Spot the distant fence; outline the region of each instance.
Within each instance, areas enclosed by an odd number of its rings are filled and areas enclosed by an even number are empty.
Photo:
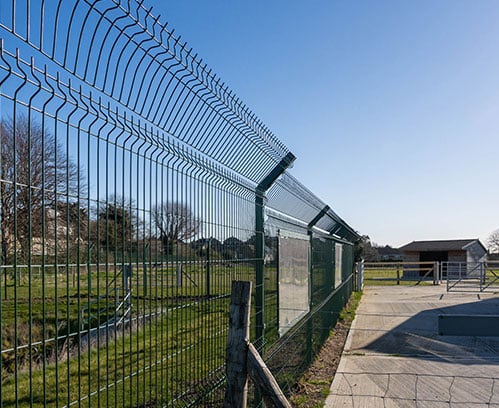
[[[362,278],[362,284],[369,285],[404,285],[437,284],[445,283],[448,291],[457,291],[470,290],[474,291],[497,290],[499,287],[499,261],[469,262],[446,262],[366,262],[358,263],[359,274]]]
[[[396,283],[397,285],[404,284],[413,284],[417,285],[430,282],[434,284],[439,284],[441,279],[440,266],[440,262],[362,262],[364,284],[369,285],[379,285]]]
[[[359,235],[330,208],[286,171],[295,158],[285,146],[143,2],[118,0],[86,1],[2,1],[0,16],[0,314],[1,373],[0,406],[69,406],[185,407],[218,405],[223,399],[229,298],[232,279],[253,281],[252,340],[287,393],[323,343],[353,289],[354,244]]]
[[[498,291],[499,287],[499,261],[486,261],[484,262],[442,262],[441,265],[442,276],[446,279],[447,291],[474,291],[478,290],[482,292],[488,290]]]

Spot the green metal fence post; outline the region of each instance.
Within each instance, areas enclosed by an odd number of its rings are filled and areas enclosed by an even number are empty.
[[[313,228],[322,217],[329,211],[330,208],[327,204],[309,223],[307,227],[309,238],[309,309],[312,313],[313,303],[312,295],[313,293],[313,258]],[[314,319],[310,318],[307,323],[307,342],[306,355],[307,363],[310,364],[313,358],[313,320]]]
[[[264,244],[264,195],[257,190],[255,208],[256,212],[255,217],[255,232],[256,236],[255,249],[256,258],[255,273],[255,304],[256,332],[255,331],[257,348],[261,355],[263,350],[264,328],[264,256],[265,251]]]

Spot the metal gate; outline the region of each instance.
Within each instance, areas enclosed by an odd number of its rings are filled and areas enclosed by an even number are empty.
[[[495,261],[486,261],[484,262],[442,262],[441,266],[443,277],[446,279],[447,291],[479,291],[481,292],[489,290],[497,291],[499,288],[499,262]]]

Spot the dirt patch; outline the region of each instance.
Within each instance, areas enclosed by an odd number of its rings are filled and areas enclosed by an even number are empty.
[[[318,408],[323,406],[329,392],[330,386],[334,378],[348,334],[350,328],[355,315],[355,311],[360,300],[360,293],[354,292],[348,303],[340,314],[340,318],[311,366],[298,383],[290,399],[290,401],[294,407],[303,408]]]

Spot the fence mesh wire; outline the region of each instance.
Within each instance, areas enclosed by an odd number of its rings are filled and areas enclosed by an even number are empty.
[[[218,406],[223,398],[225,353],[231,280],[256,280],[257,271],[263,271],[263,298],[254,300],[263,314],[264,332],[251,331],[287,393],[328,333],[352,289],[353,249],[357,234],[328,207],[321,218],[310,224],[326,205],[287,172],[270,187],[263,204],[266,212],[263,250],[258,250],[257,205],[258,186],[290,152],[286,147],[170,29],[141,1],[14,0],[2,3],[0,14],[0,319],[1,369],[0,406],[128,406]],[[305,315],[283,335],[279,320],[279,236],[285,231],[306,234],[311,250],[309,306]]]

